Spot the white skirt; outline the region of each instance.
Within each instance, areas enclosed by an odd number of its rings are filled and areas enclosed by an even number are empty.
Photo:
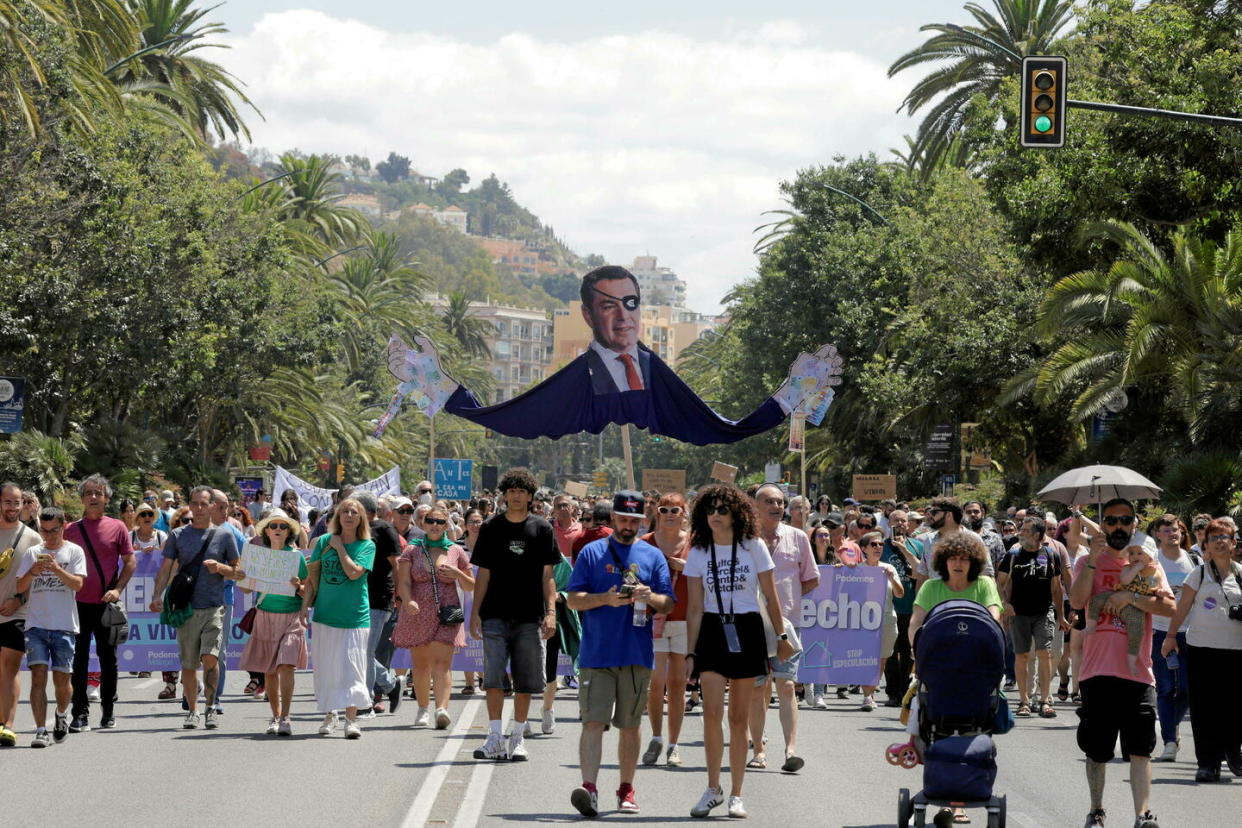
[[[367,685],[367,646],[369,629],[342,629],[314,622],[311,640],[315,694],[319,713],[326,713],[351,707],[364,708],[372,704],[372,695]]]

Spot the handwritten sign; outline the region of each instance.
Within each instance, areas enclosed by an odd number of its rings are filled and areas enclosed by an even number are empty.
[[[859,501],[879,501],[896,498],[896,476],[879,474],[854,474],[852,478],[852,496]]]
[[[657,491],[663,494],[675,492],[682,493],[686,492],[686,471],[673,469],[644,469],[642,473],[642,487],[644,491]]]
[[[298,574],[300,561],[303,556],[299,550],[277,550],[251,543],[247,543],[242,549],[241,558],[241,566],[247,577],[239,583],[241,587],[266,594],[293,596],[296,592],[289,580]]]
[[[732,484],[736,479],[738,467],[716,461],[714,461],[711,473],[711,478],[718,481]]]
[[[564,490],[566,494],[575,497],[586,497],[588,493],[588,485],[584,483],[575,481],[566,481],[564,485]]]

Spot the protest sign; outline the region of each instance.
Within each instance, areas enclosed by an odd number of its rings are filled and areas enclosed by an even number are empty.
[[[300,509],[307,513],[310,509],[322,510],[332,505],[332,496],[336,490],[317,487],[303,480],[282,467],[277,465],[273,485],[273,501],[277,503],[287,489],[293,489],[298,495]],[[377,478],[354,486],[355,490],[370,491],[378,497],[400,493],[400,468],[396,466]]]
[[[807,415],[802,412],[796,412],[791,416],[791,421],[788,446],[788,451],[793,452],[802,452],[805,448],[805,427],[807,419]]]
[[[725,483],[734,483],[738,471],[738,467],[715,461],[711,471],[711,478]]]
[[[472,492],[473,460],[463,459],[437,458],[434,462],[434,483],[436,496],[440,498],[461,499],[470,499]]]
[[[821,566],[819,585],[801,598],[799,618],[792,619],[799,629],[804,651],[797,676],[800,682],[873,686],[879,683],[886,654],[881,653],[884,626],[891,622],[885,615],[887,580],[882,568],[865,566],[849,567]]]
[[[575,481],[566,481],[564,485],[564,490],[566,494],[575,497],[583,497],[587,496],[589,489],[588,484]]]
[[[292,596],[297,593],[290,580],[298,574],[302,553],[298,550],[278,550],[252,543],[246,543],[242,550],[240,564],[247,577],[238,583],[244,588],[261,593]]]
[[[663,494],[673,492],[683,493],[686,489],[686,471],[673,469],[644,469],[642,473],[642,490],[647,491],[657,491]]]
[[[854,474],[852,478],[852,497],[860,501],[879,501],[896,498],[896,476],[879,474]]]

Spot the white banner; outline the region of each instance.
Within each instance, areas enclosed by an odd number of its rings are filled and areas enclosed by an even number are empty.
[[[299,549],[277,550],[251,543],[246,543],[241,551],[241,567],[248,577],[239,582],[240,587],[256,592],[292,596],[296,594],[290,579],[298,575],[300,562],[303,556]]]
[[[279,503],[284,491],[291,488],[298,493],[299,506],[305,513],[312,509],[324,510],[332,504],[332,496],[337,490],[317,487],[305,481],[281,467],[277,465],[273,485],[273,502]],[[400,468],[395,466],[379,478],[354,486],[355,490],[364,490],[372,492],[378,497],[400,493]]]

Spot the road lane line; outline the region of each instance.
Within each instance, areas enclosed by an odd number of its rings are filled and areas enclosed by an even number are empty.
[[[477,712],[482,703],[481,699],[475,698],[466,703],[456,723],[434,761],[402,823],[403,828],[421,828],[429,817],[456,755],[459,751],[467,733],[472,725]]]
[[[459,810],[451,828],[472,828],[477,825],[482,813],[493,772],[496,764],[489,762],[476,765],[460,800]]]

